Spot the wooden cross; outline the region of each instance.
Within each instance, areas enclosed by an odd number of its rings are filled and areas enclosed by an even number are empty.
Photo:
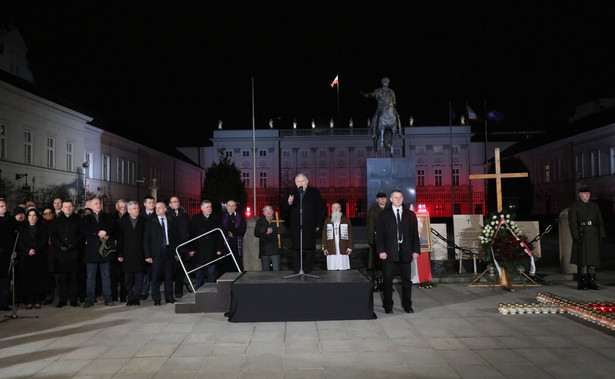
[[[501,183],[501,179],[508,178],[515,178],[528,177],[528,173],[501,173],[500,160],[500,149],[495,147],[495,174],[478,174],[470,175],[468,179],[496,179],[496,187],[497,207],[497,211],[500,212],[502,211],[502,198]]]
[[[279,219],[278,212],[275,212],[275,219],[273,219],[269,222],[273,223],[277,223],[276,224],[279,229],[280,223],[284,222],[283,220]],[[279,232],[278,233],[278,247],[281,248],[281,238]]]

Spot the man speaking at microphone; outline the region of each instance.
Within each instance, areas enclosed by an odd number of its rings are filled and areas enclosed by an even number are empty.
[[[301,268],[300,259],[300,250],[302,242],[303,254],[303,269],[304,273],[310,273],[313,268],[314,253],[316,246],[316,240],[324,217],[322,199],[321,195],[319,190],[308,185],[308,180],[305,174],[300,173],[295,178],[296,188],[291,191],[286,200],[282,204],[282,208],[285,212],[287,219],[290,223],[292,243],[294,272],[298,274]],[[303,209],[302,224],[301,221],[301,209]],[[301,229],[302,231],[302,240],[301,239]]]

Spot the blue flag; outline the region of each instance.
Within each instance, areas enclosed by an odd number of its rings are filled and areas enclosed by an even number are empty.
[[[490,110],[487,114],[487,120],[496,122],[497,123],[501,123],[504,119],[505,118],[503,114],[496,110]]]

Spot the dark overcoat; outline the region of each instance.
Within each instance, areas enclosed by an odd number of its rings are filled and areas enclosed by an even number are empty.
[[[84,255],[84,263],[97,263],[110,262],[111,256],[103,257],[99,254],[99,248],[101,243],[98,233],[102,229],[109,235],[109,239],[113,239],[116,227],[116,223],[114,221],[112,216],[104,212],[100,212],[98,222],[93,213],[82,218],[81,232],[85,240]]]
[[[117,249],[117,255],[123,259],[122,264],[122,272],[133,273],[143,272],[145,269],[145,259],[143,242],[147,220],[145,216],[138,215],[135,227],[133,228],[130,215],[126,215],[119,219],[117,236],[118,238]]]
[[[18,224],[15,218],[6,213],[4,217],[0,217],[0,277],[8,277],[8,270],[10,265],[11,255],[15,246],[16,233],[18,228]]]
[[[83,241],[83,237],[80,231],[81,221],[81,217],[74,213],[67,217],[62,211],[49,228],[50,237],[51,241],[55,248],[54,265],[54,271],[58,273],[75,272],[79,272],[79,252]]]
[[[416,214],[403,206],[402,216],[403,234],[403,242],[401,247],[401,251],[398,251],[397,221],[391,205],[387,205],[387,207],[379,213],[376,226],[376,243],[377,253],[387,252],[387,256],[386,261],[403,262],[408,262],[412,261],[412,253],[416,253],[420,254],[420,243],[418,231],[418,226]]]
[[[257,220],[254,230],[255,237],[259,238],[259,258],[265,256],[280,255],[278,244],[278,239],[279,229],[276,223],[271,223],[264,217],[262,217]],[[270,226],[273,230],[273,232],[267,235],[267,230]]]
[[[582,236],[583,246],[582,265],[596,266],[600,264],[600,240],[605,237],[604,225],[599,207],[596,203],[590,201],[585,203],[579,199],[570,206],[568,216],[570,232],[573,239],[570,264],[578,264],[578,258],[579,246],[576,241]],[[587,225],[589,221],[593,225]]]
[[[19,270],[20,282],[20,293],[27,296],[38,295],[44,295],[47,289],[48,263],[49,236],[47,227],[41,223],[35,225],[35,233],[31,232],[31,227],[27,222],[20,227],[17,245],[20,256],[20,266]],[[28,255],[31,249],[35,250],[35,255]]]
[[[290,224],[292,241],[292,249],[299,250],[301,241],[300,237],[301,233],[300,213],[301,203],[302,201],[303,215],[303,249],[313,250],[316,246],[316,242],[321,236],[315,228],[321,228],[324,217],[323,204],[321,194],[319,190],[308,185],[301,202],[300,191],[296,188],[291,191],[283,202],[282,207]],[[289,195],[294,195],[293,203],[289,205],[287,200]]]
[[[161,254],[164,238],[163,229],[158,216],[153,216],[147,219],[143,241],[145,258],[152,258],[156,259],[160,258],[160,252]],[[172,218],[165,217],[165,222],[167,222],[168,244],[175,255],[175,249],[179,243],[179,231],[177,221]]]
[[[218,257],[217,252],[224,252],[224,247],[220,232],[216,231],[194,241],[190,245],[190,251],[195,251],[196,262],[199,264],[204,264]],[[206,218],[202,212],[201,212],[192,217],[190,225],[190,237],[191,239],[216,228],[220,228],[220,223],[217,216],[213,214]]]

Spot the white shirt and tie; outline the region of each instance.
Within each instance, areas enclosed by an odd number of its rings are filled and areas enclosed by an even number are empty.
[[[397,233],[398,243],[402,243],[403,241],[403,233],[402,222],[403,208],[401,207],[396,207],[392,206],[396,219],[397,223]]]
[[[165,217],[159,217],[159,221],[161,226],[163,230],[163,246],[165,246],[169,245],[168,232],[167,225],[166,227]]]

